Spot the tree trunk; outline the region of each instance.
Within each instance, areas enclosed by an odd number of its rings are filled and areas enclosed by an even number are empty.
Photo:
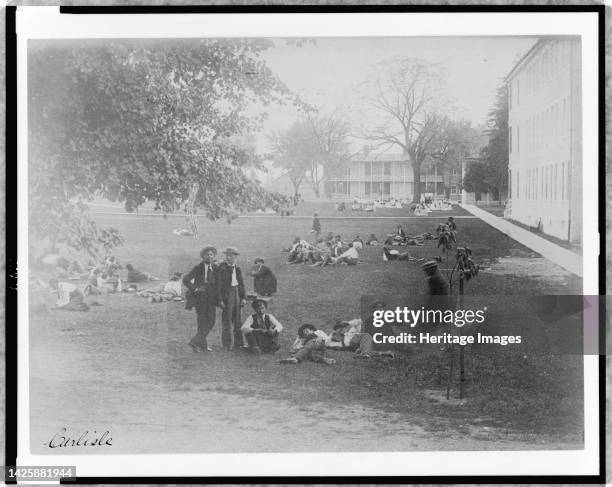
[[[294,187],[294,196],[297,196],[299,193],[299,188],[301,184],[301,180],[297,181],[298,180],[291,179],[291,181]]]
[[[421,197],[421,186],[420,188],[421,180],[421,162],[414,160],[413,163],[414,185],[413,199],[413,203],[420,203]]]

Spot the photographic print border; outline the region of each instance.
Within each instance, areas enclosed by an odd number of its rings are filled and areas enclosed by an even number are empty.
[[[598,14],[599,35],[599,115],[598,173],[599,199],[599,295],[606,295],[605,270],[606,254],[605,223],[605,113],[603,109],[605,101],[605,12],[603,6],[450,6],[446,7],[402,6],[375,6],[353,7],[327,6],[316,7],[302,6],[199,6],[195,7],[179,6],[150,7],[146,6],[124,7],[60,7],[60,14],[107,14],[128,13],[133,14],[248,13],[340,13],[363,12],[406,12],[410,13],[431,12],[457,13],[470,12],[594,12]],[[6,373],[7,389],[6,412],[6,444],[5,465],[15,465],[17,457],[17,328],[8,324],[17,324],[17,191],[16,187],[17,167],[9,162],[17,160],[17,71],[15,21],[16,7],[6,7],[6,193],[7,197],[6,214]],[[605,483],[605,355],[599,355],[599,475],[593,476],[472,476],[342,477],[342,482],[375,482],[396,483],[400,482],[485,483]],[[276,482],[291,483],[316,483],[338,481],[332,477],[82,477],[77,477],[77,483],[188,483],[200,482],[215,483],[249,483],[256,479],[258,483]],[[605,310],[602,305],[599,326],[601,344],[605,342]]]

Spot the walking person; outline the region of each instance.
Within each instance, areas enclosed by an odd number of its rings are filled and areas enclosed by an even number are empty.
[[[318,242],[320,236],[321,230],[321,224],[316,211],[313,215],[312,229],[311,232],[315,234],[314,241],[315,243]]]
[[[225,262],[221,263],[218,268],[217,279],[217,290],[219,298],[219,305],[222,309],[222,345],[225,350],[232,350],[236,347],[244,347],[241,325],[241,309],[246,303],[245,297],[246,297],[242,272],[235,262],[239,253],[235,247],[228,247],[224,252],[225,256]]]
[[[202,261],[183,277],[182,281],[187,289],[186,298],[186,309],[196,309],[197,333],[188,344],[194,352],[208,352],[212,351],[207,342],[207,336],[215,325],[216,315],[216,307],[218,302],[217,283],[217,266],[213,263],[218,250],[212,246],[206,246],[200,253]]]

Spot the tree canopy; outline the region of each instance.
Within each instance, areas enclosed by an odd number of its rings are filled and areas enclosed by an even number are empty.
[[[266,115],[247,116],[246,108],[254,103],[263,107],[271,103],[291,101],[289,90],[271,71],[261,57],[262,52],[272,46],[271,41],[263,39],[199,39],[168,41],[85,41],[77,45],[60,41],[39,41],[30,44],[28,64],[29,182],[30,226],[34,235],[96,254],[100,245],[107,248],[121,241],[114,230],[99,231],[87,215],[85,203],[96,195],[122,203],[129,212],[148,200],[164,211],[176,211],[187,199],[194,183],[200,187],[194,204],[213,220],[240,211],[261,207],[271,197],[257,183],[245,175],[243,168],[261,166],[249,135],[259,129]]]
[[[348,144],[349,126],[340,112],[334,111],[328,114],[322,113],[316,110],[311,110],[294,122],[288,130],[274,133],[271,138],[275,166],[284,170],[293,183],[295,193],[299,193],[299,187],[303,180],[307,177],[317,197],[320,197],[321,185],[325,178],[336,174],[348,158]]]
[[[489,139],[487,145],[481,150],[479,162],[470,164],[465,176],[464,185],[467,190],[475,192],[490,192],[495,200],[501,199],[502,195],[508,184],[508,166],[509,160],[508,137],[508,109],[507,88],[505,84],[498,88],[495,105],[489,113],[486,132]]]

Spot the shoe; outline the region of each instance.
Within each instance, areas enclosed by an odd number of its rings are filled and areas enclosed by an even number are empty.
[[[291,357],[287,358],[281,359],[280,358],[279,363],[288,364],[298,364],[299,362],[300,361],[296,358],[294,357]]]
[[[395,354],[393,352],[389,351],[384,351],[386,352],[381,352],[381,354],[379,355],[387,357],[394,359],[395,358]]]
[[[370,355],[366,353],[361,353],[363,354],[355,354],[353,358],[358,359],[370,359],[371,357]]]
[[[332,358],[325,357],[321,360],[327,365],[332,365],[336,363],[336,360]]]

